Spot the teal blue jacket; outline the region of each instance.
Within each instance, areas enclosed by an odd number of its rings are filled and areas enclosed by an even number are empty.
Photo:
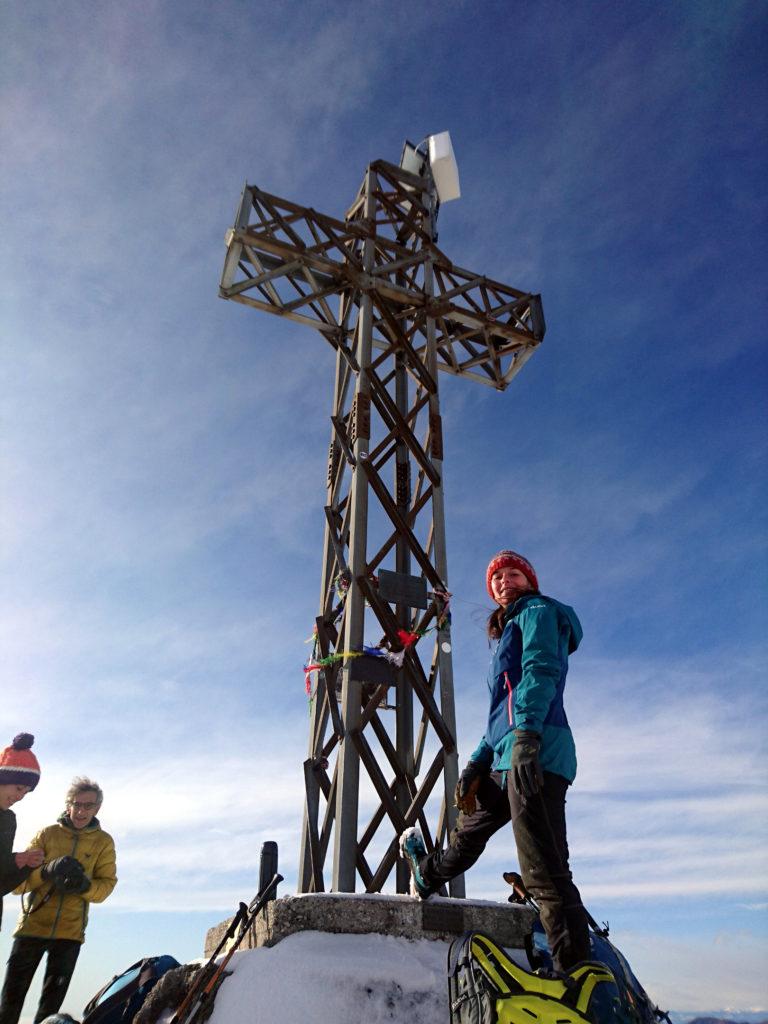
[[[537,594],[526,594],[519,598],[506,612],[503,632],[493,656],[488,676],[490,703],[486,733],[470,759],[498,771],[510,769],[515,728],[531,731],[541,735],[539,759],[542,769],[563,776],[571,783],[577,774],[575,746],[564,708],[563,697],[569,654],[576,650],[582,638],[582,629],[574,610],[552,598]]]

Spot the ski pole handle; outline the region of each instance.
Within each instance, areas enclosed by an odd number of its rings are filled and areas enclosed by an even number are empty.
[[[270,882],[261,889],[248,908],[244,916],[240,935],[233,943],[198,997],[194,1006],[186,1018],[172,1019],[172,1024],[194,1024],[201,1009],[209,999],[221,980],[228,962],[236,951],[249,927],[258,914],[268,901],[271,893],[284,878],[281,874],[275,873]]]
[[[252,916],[260,910],[268,900],[271,893],[284,879],[281,873],[276,872],[271,879],[261,890],[255,897],[247,909],[248,915]]]
[[[521,876],[516,872],[504,872],[503,877],[506,882],[511,885],[518,899],[527,904],[538,913],[540,908],[527,889]]]
[[[245,903],[241,902],[237,912],[230,923],[218,945],[195,979],[182,1002],[172,1016],[169,1024],[180,1024],[193,1000],[206,983],[207,976],[216,971],[215,961],[227,941],[234,935],[238,925],[244,920],[248,909]]]

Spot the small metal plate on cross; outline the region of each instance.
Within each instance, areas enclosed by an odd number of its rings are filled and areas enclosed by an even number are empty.
[[[379,595],[384,601],[394,604],[402,604],[412,608],[426,609],[428,605],[427,588],[426,580],[422,577],[382,569],[378,571]]]
[[[393,667],[386,659],[370,655],[361,655],[350,660],[350,679],[364,683],[383,684],[390,686],[395,686],[395,679]]]
[[[463,907],[455,905],[446,906],[424,901],[422,908],[422,930],[429,931],[446,932],[460,934],[465,930]]]

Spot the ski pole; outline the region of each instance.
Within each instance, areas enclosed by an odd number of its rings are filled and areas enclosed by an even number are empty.
[[[227,964],[239,946],[243,937],[258,914],[269,900],[271,893],[283,879],[282,874],[276,873],[269,882],[254,899],[247,909],[247,913],[243,918],[239,937],[235,940],[199,995],[191,1010],[182,1018],[179,1013],[171,1019],[171,1024],[194,1024],[199,1012],[211,997],[218,985],[221,981]]]
[[[510,871],[502,873],[504,881],[511,885],[518,901],[529,905],[537,914],[541,912],[538,904],[527,889],[519,873]],[[512,896],[508,899],[512,902]]]
[[[240,902],[238,910],[218,945],[206,963],[200,970],[189,990],[181,1003],[171,1018],[170,1024],[179,1024],[190,1004],[206,981],[208,976],[215,967],[215,961],[226,943],[234,934],[238,926],[242,921],[249,910],[244,902]]]
[[[516,872],[503,872],[503,878],[507,883],[511,885],[516,895],[520,901],[527,904],[538,914],[540,914],[540,907],[536,901],[527,889],[520,875]],[[601,928],[597,923],[588,910],[584,908],[587,919],[590,926],[595,933],[603,938],[607,938],[609,933],[607,923]]]

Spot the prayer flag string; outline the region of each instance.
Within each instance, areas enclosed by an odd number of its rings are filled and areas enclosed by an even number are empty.
[[[449,608],[451,595],[448,591],[435,591],[431,593],[438,610],[436,623],[425,629],[417,630],[397,629],[397,640],[402,649],[395,651],[383,640],[376,646],[363,645],[362,650],[346,650],[332,653],[325,657],[317,658],[318,639],[316,628],[306,642],[313,642],[312,652],[304,667],[305,685],[306,693],[311,702],[313,698],[312,673],[324,670],[340,662],[365,655],[384,659],[397,668],[402,667],[406,651],[431,632],[446,628],[450,623],[450,613]],[[340,600],[338,604],[333,610],[329,625],[335,623],[341,617],[351,581],[348,571],[339,574],[334,581],[334,589]]]

